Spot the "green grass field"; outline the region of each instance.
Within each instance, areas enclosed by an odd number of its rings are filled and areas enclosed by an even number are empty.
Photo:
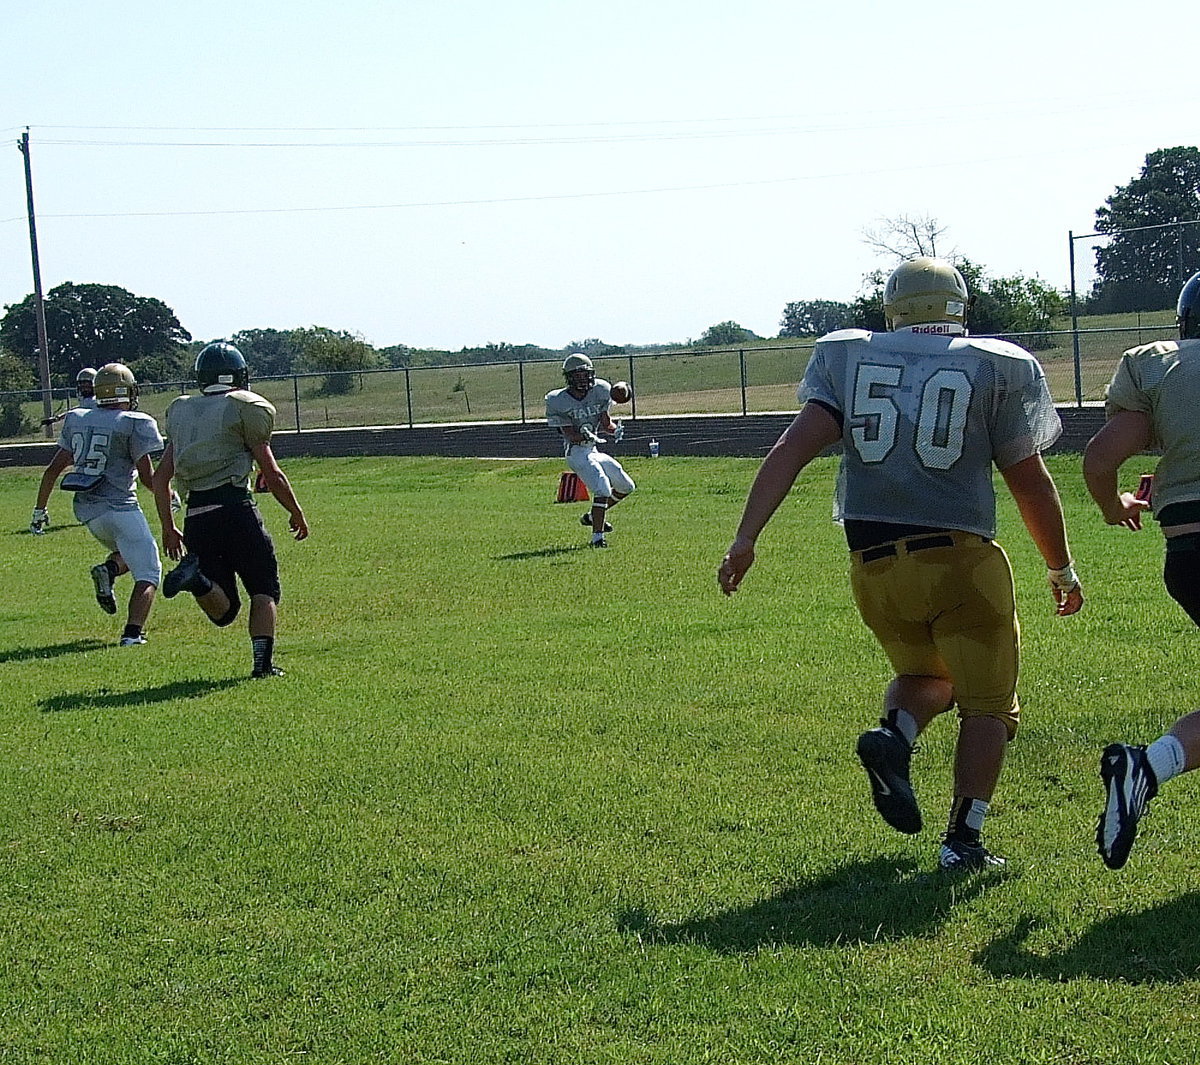
[[[876,717],[887,668],[849,600],[841,535],[828,519],[833,465],[824,459],[806,472],[760,543],[760,560],[735,598],[721,597],[714,578],[757,463],[733,459],[629,459],[639,491],[615,513],[610,552],[589,552],[576,507],[552,505],[559,463],[436,459],[305,460],[287,464],[314,530],[307,543],[291,542],[281,508],[263,504],[279,548],[285,591],[277,656],[286,678],[252,683],[244,620],[217,631],[186,596],[156,604],[147,647],[116,648],[119,624],[96,608],[87,569],[103,555],[56,492],[48,536],[26,533],[38,470],[0,474],[0,721],[0,921],[6,933],[0,987],[0,1062],[195,1063],[721,1063],[1183,1065],[1200,1057],[1200,901],[1195,880],[1197,787],[1185,776],[1156,799],[1127,869],[1107,872],[1094,852],[1099,749],[1114,738],[1147,742],[1195,702],[1196,631],[1161,589],[1161,537],[1105,528],[1087,503],[1075,456],[1053,457],[1089,602],[1077,618],[1054,618],[1042,565],[1005,498],[1000,533],[1016,568],[1024,637],[1023,722],[987,825],[987,842],[1010,861],[1002,875],[949,879],[934,870],[948,799],[952,721],[934,722],[913,762],[928,828],[915,839],[889,831],[873,812],[853,741]]]

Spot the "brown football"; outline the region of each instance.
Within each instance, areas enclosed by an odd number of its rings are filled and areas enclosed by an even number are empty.
[[[630,402],[633,395],[632,390],[628,383],[623,381],[619,381],[612,385],[611,393],[611,397],[614,403],[622,404]]]

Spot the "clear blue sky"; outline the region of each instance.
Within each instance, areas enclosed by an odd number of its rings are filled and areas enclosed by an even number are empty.
[[[602,4],[560,0],[343,0],[337,2],[69,0],[7,11],[0,81],[0,133],[11,147],[0,158],[0,303],[15,303],[32,290],[19,133],[30,126],[43,284],[101,282],[165,300],[198,340],[252,328],[322,325],[361,333],[371,343],[454,349],[500,340],[557,347],[589,336],[620,344],[681,342],[728,318],[772,336],[790,299],[853,299],[867,270],[886,264],[863,240],[864,230],[896,215],[931,216],[948,229],[946,244],[999,274],[1019,272],[1066,286],[1068,231],[1090,232],[1103,198],[1136,175],[1149,150],[1199,142],[1195,102],[1183,85],[1194,8],[1181,2],[952,4],[811,4],[773,0],[610,0]]]

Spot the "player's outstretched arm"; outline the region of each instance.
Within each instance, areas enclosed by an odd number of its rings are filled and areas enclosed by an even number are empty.
[[[1069,549],[1060,496],[1040,454],[1035,454],[1001,471],[1032,540],[1046,562],[1051,592],[1056,604],[1056,613],[1064,617],[1078,612],[1083,604],[1082,588],[1075,572]]]
[[[1134,455],[1146,450],[1151,445],[1152,431],[1149,415],[1133,411],[1117,411],[1086,446],[1083,458],[1083,475],[1090,494],[1108,524],[1122,526],[1132,531],[1141,530],[1141,513],[1150,507],[1150,503],[1118,489],[1118,473],[1122,464]]]
[[[823,450],[841,439],[841,429],[833,415],[817,404],[807,403],[765,458],[751,487],[735,537],[718,570],[718,582],[724,594],[729,595],[735,591],[754,561],[754,546],[759,535],[790,490],[799,472]]]

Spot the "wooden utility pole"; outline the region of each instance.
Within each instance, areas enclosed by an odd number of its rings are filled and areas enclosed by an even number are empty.
[[[34,286],[34,306],[38,340],[40,381],[43,394],[43,412],[46,419],[52,418],[52,402],[48,344],[37,241],[28,126],[18,142],[18,147],[24,157],[24,165],[27,195],[27,207]],[[53,426],[47,422],[45,433],[48,439],[54,435]]]

